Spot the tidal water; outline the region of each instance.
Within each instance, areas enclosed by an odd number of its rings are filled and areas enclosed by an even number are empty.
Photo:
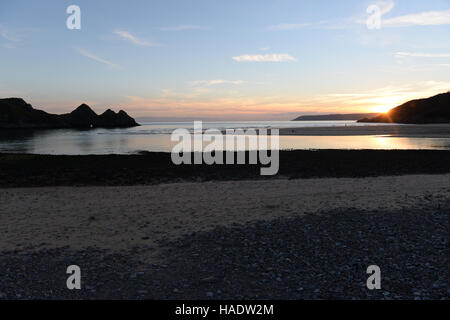
[[[67,129],[47,130],[18,130],[0,131],[0,152],[17,153],[74,155],[79,154],[131,154],[144,151],[170,152],[178,142],[170,140],[172,131],[179,128],[184,128],[192,132],[193,128],[193,122],[154,122],[152,123],[144,123],[139,127],[123,129],[102,129],[80,130]],[[279,148],[283,150],[292,149],[437,149],[450,150],[450,138],[414,138],[365,135],[363,136],[279,136]],[[364,124],[353,121],[309,121],[305,122],[279,121],[248,122],[203,122],[203,129],[215,128],[221,130],[227,129],[270,128],[319,127],[354,126],[368,126],[374,124]]]

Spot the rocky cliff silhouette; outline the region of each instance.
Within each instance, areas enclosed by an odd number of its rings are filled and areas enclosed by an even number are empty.
[[[362,119],[357,122],[374,122],[393,123],[416,124],[439,123],[450,123],[450,92],[441,94],[428,98],[409,101],[397,107],[392,109],[386,113],[375,117]]]
[[[140,125],[124,111],[122,110],[117,113],[109,109],[99,116],[88,105],[83,104],[70,113],[58,115],[48,113],[44,111],[35,109],[21,98],[7,98],[5,99],[0,99],[0,128],[25,128],[40,129],[63,128],[124,128],[138,126]]]

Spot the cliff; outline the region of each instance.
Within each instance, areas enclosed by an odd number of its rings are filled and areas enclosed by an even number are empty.
[[[391,110],[385,114],[370,118],[365,118],[358,121],[359,122],[372,122],[393,123],[416,124],[439,123],[450,123],[450,92],[441,94],[428,98],[409,101]]]
[[[41,129],[64,128],[124,128],[138,126],[139,124],[123,110],[117,113],[109,109],[99,116],[88,105],[83,104],[70,113],[61,115],[51,114],[44,111],[35,109],[21,98],[7,98],[5,99],[0,99],[0,128],[26,128]]]

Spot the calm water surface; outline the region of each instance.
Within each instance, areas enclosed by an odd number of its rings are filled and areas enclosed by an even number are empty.
[[[179,128],[185,128],[192,131],[193,127],[193,122],[155,122],[153,123],[146,123],[139,127],[123,129],[103,129],[81,130],[64,129],[31,131],[16,131],[0,132],[0,152],[46,154],[129,154],[141,151],[151,151],[170,152],[177,142],[171,141],[170,135],[173,130]],[[431,149],[450,149],[450,138],[416,138],[373,136],[367,136],[280,136],[280,149]],[[231,129],[266,128],[317,127],[355,126],[380,125],[378,124],[364,124],[353,121],[313,121],[303,122],[281,121],[267,121],[265,122],[203,122],[203,129],[213,128],[222,129],[233,128]]]

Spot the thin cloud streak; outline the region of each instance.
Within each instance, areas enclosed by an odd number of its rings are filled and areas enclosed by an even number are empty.
[[[120,67],[120,66],[116,64],[104,59],[93,54],[92,53],[80,48],[76,48],[77,52],[84,56],[100,63],[113,67]]]
[[[6,40],[13,42],[20,42],[21,40],[21,38],[14,34],[9,30],[5,27],[1,25],[0,26],[0,36],[4,38]]]
[[[211,86],[215,85],[226,84],[239,85],[244,83],[244,81],[242,80],[231,80],[217,79],[215,80],[201,80],[193,81],[191,84],[195,86]]]
[[[286,23],[282,24],[274,25],[267,27],[268,30],[275,31],[280,31],[295,30],[310,26],[312,25],[308,23],[293,24],[289,24]]]
[[[6,40],[8,42],[1,45],[5,48],[10,49],[16,48],[16,44],[17,44],[23,40],[20,37],[13,33],[5,27],[4,26],[0,24],[0,37]]]
[[[311,23],[283,23],[276,25],[267,26],[266,30],[271,31],[289,31],[305,29],[313,29],[332,30],[347,29],[351,24],[351,20],[345,19],[346,20],[341,20],[329,21],[325,20],[317,22]]]
[[[432,11],[413,14],[410,14],[382,20],[382,27],[399,27],[418,26],[422,26],[443,25],[450,24],[450,9],[445,11]]]
[[[117,30],[113,32],[117,35],[122,39],[131,41],[134,44],[140,46],[157,46],[157,44],[151,42],[146,40],[141,39],[135,36],[129,32],[127,31],[121,30]]]
[[[413,57],[432,58],[450,58],[450,54],[441,54],[423,53],[418,53],[402,52],[398,52],[397,51],[396,56],[401,57]]]
[[[395,6],[395,2],[391,0],[387,1],[379,1],[373,4],[379,8],[380,8],[380,13],[382,17],[381,23],[382,27],[399,27],[422,26],[445,25],[450,24],[450,10],[436,11],[430,11],[415,13],[408,14],[395,17],[388,18],[384,18],[385,15],[389,13],[393,10]],[[361,19],[356,20],[357,23],[366,25],[367,21],[366,17]]]
[[[172,26],[164,27],[160,27],[159,30],[164,31],[178,31],[195,30],[199,30],[204,29],[206,28],[201,26],[195,25],[179,25],[177,26]]]
[[[238,56],[232,57],[232,59],[238,62],[293,62],[297,61],[295,58],[288,54],[279,54],[275,53],[273,54],[268,54],[262,55],[258,54],[254,55],[246,54]]]

